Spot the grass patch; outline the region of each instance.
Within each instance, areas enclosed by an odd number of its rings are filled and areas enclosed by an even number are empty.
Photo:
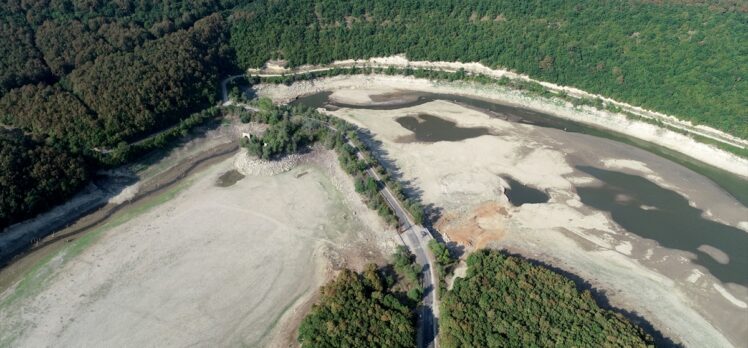
[[[118,226],[172,199],[191,184],[192,180],[185,180],[155,196],[149,197],[122,211],[117,213],[102,225],[86,233],[60,250],[49,254],[35,264],[20,281],[11,294],[0,302],[0,309],[7,310],[9,306],[21,299],[29,297],[39,293],[43,286],[49,282],[54,271],[79,254],[102,236],[103,232]],[[53,267],[50,263],[57,257],[61,258],[60,264]]]

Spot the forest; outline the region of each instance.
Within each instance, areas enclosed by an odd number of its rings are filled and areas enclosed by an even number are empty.
[[[138,143],[214,104],[218,97],[217,80],[227,72],[235,70],[228,40],[229,31],[225,16],[217,12],[236,5],[227,1],[202,1],[187,3],[139,1],[96,2],[64,1],[4,1],[0,11],[0,128],[14,131],[0,137],[3,158],[2,205],[0,228],[30,217],[63,201],[79,190],[96,169],[122,164],[138,151],[126,153],[130,143]]]
[[[0,227],[16,221],[20,217],[28,216],[37,211],[48,209],[60,203],[83,186],[88,178],[87,168],[82,158],[78,156],[72,155],[26,137],[19,130],[5,130],[0,128],[0,184]]]
[[[527,260],[498,251],[483,250],[471,254],[467,259],[468,270],[466,277],[456,279],[452,289],[441,297],[440,342],[443,347],[532,347],[542,346],[581,347],[643,347],[652,345],[652,338],[639,327],[631,323],[619,314],[599,307],[588,291],[579,291],[571,280],[542,266],[534,265]]]
[[[483,250],[472,253],[467,259],[468,269],[465,277],[456,279],[453,288],[441,291],[440,345],[446,347],[646,347],[653,346],[652,336],[619,314],[599,307],[588,291],[579,291],[571,280],[540,265],[536,265],[525,259],[494,250]],[[321,288],[321,297],[301,323],[298,338],[302,347],[405,347],[415,345],[415,319],[412,314],[421,294],[417,265],[412,254],[404,247],[400,247],[393,256],[392,264],[381,268],[370,265],[361,274],[345,269],[335,279]],[[441,262],[452,262],[445,250]]]
[[[0,128],[20,131],[20,143],[0,138],[6,152],[21,144],[46,149],[80,161],[85,175],[60,180],[76,182],[99,168],[121,164],[133,157],[123,155],[128,145],[144,140],[217,103],[219,78],[278,57],[294,65],[403,53],[416,60],[478,61],[493,67],[504,67],[547,81],[570,85],[724,130],[744,138],[748,137],[748,45],[748,5],[730,0],[704,2],[623,0],[584,3],[568,0],[541,1],[475,0],[394,0],[347,2],[336,0],[261,1],[203,0],[189,2],[44,0],[5,0],[0,8]],[[36,201],[40,196],[1,198],[23,206],[0,224],[0,229],[42,211],[50,204]],[[70,197],[81,185],[46,186],[52,197]],[[7,166],[13,177],[32,177],[29,165]],[[15,183],[4,181],[3,193],[34,183],[29,181],[11,190]],[[52,173],[55,163],[39,162],[38,166],[49,166]]]
[[[721,129],[744,138],[748,137],[748,53],[748,4],[737,2],[711,2],[707,4],[686,4],[676,1],[629,1],[581,2],[568,0],[499,1],[493,0],[437,0],[433,1],[399,0],[348,2],[333,0],[311,1],[312,0],[257,2],[238,10],[230,39],[242,67],[256,67],[273,58],[286,59],[292,66],[310,63],[327,63],[339,59],[372,57],[405,53],[409,59],[473,62],[481,62],[489,66],[508,68],[541,80],[568,85]]]
[[[319,300],[303,320],[299,328],[298,340],[302,347],[416,347],[415,310],[418,301],[404,297],[402,292],[397,290],[399,286],[395,275],[370,264],[361,274],[345,269],[332,281],[321,288]]]

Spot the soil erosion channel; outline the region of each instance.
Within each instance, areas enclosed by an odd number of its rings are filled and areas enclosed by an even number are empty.
[[[325,110],[373,132],[371,140],[385,161],[398,168],[403,178],[425,202],[439,212],[438,230],[469,249],[486,245],[507,248],[551,263],[578,274],[608,292],[611,303],[642,315],[667,335],[689,345],[737,345],[748,340],[748,254],[748,209],[746,205],[748,181],[738,176],[715,170],[665,149],[635,139],[564,120],[540,112],[463,96],[373,87],[368,88],[342,87],[298,98],[295,102]],[[258,91],[289,98],[265,85]]]

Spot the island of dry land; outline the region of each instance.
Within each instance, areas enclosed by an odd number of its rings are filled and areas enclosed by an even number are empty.
[[[518,105],[560,117],[600,125],[668,147],[676,147],[688,154],[737,174],[748,173],[747,160],[696,141],[687,136],[603,111],[579,108],[501,88],[490,88],[462,82],[438,82],[410,77],[375,75],[346,75],[287,84],[263,84],[254,87],[256,93],[282,103],[323,91],[331,92],[322,110],[371,132],[370,145],[378,150],[380,158],[400,172],[401,177],[430,209],[436,229],[457,249],[503,248],[581,276],[606,295],[612,305],[649,320],[664,335],[688,346],[739,346],[748,339],[748,284],[740,268],[745,261],[745,253],[735,246],[745,245],[748,209],[709,179],[682,166],[634,146],[601,137],[510,121],[506,116],[444,100],[413,104],[419,93],[445,93],[474,96],[506,104]],[[513,181],[547,194],[546,201],[521,203],[512,202]],[[432,121],[448,129],[428,129]],[[726,240],[709,240],[710,235],[726,236]],[[456,140],[454,134],[465,134]]]

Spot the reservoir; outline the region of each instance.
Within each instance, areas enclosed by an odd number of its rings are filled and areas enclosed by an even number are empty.
[[[679,164],[707,177],[740,202],[743,206],[748,207],[748,181],[736,175],[696,160],[680,153],[633,137],[607,130],[600,129],[532,110],[459,95],[410,91],[403,91],[386,95],[387,99],[380,97],[374,105],[357,105],[334,102],[328,98],[333,93],[328,90],[297,98],[292,104],[300,104],[313,108],[344,108],[378,110],[395,110],[420,105],[437,100],[444,100],[477,109],[508,121],[526,124],[541,127],[558,129],[567,132],[580,133],[613,140],[640,148]]]
[[[686,252],[692,262],[705,268],[722,282],[748,286],[748,233],[742,230],[706,217],[710,213],[692,206],[687,198],[679,193],[640,175],[596,166],[598,158],[587,159],[570,156],[566,159],[577,172],[595,179],[593,183],[575,183],[574,188],[584,205],[607,214],[611,220],[627,231],[643,238],[653,240],[663,247]],[[372,98],[372,105],[355,105],[339,103],[329,99],[331,92],[322,92],[299,98],[293,102],[315,108],[325,107],[331,110],[341,108],[379,110],[396,110],[441,100],[459,104],[511,122],[563,131],[570,137],[583,137],[592,149],[585,149],[595,154],[597,148],[604,149],[607,143],[614,142],[625,144],[653,154],[653,160],[671,162],[686,168],[682,170],[700,174],[716,185],[703,189],[723,191],[711,194],[732,197],[737,203],[729,209],[740,214],[748,205],[748,181],[730,173],[697,161],[674,151],[619,133],[599,129],[531,110],[458,95],[402,91]],[[398,142],[432,143],[442,141],[458,141],[481,136],[502,136],[491,129],[480,127],[463,127],[450,120],[426,113],[413,113],[398,117],[394,121],[414,134],[401,138]],[[524,204],[541,204],[548,201],[549,195],[540,188],[523,185],[521,177],[503,177],[509,185],[505,192],[511,204],[518,207]]]

